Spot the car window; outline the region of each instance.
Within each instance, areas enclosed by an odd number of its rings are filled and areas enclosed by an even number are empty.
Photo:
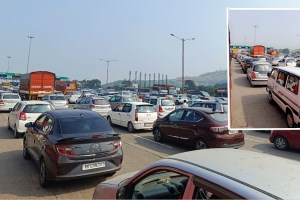
[[[185,110],[177,110],[173,112],[169,115],[169,120],[172,121],[176,121],[183,120],[180,118],[182,118],[184,111]]]
[[[53,120],[47,116],[43,122],[42,129],[42,131],[46,133],[50,133],[53,128]]]
[[[64,134],[77,134],[84,133],[101,132],[113,130],[109,124],[104,118],[100,117],[86,117],[81,118],[73,117],[71,118],[64,118],[60,119],[60,123],[61,133]]]
[[[50,100],[65,100],[65,97],[63,96],[50,96]]]
[[[140,179],[134,186],[132,194],[129,195],[129,198],[136,199],[182,199],[185,192],[189,177],[178,173],[164,170],[160,170],[145,176]]]
[[[41,113],[46,112],[54,109],[53,108],[51,105],[39,104],[35,104],[33,105],[26,105],[23,110],[23,112],[28,113]]]
[[[85,104],[86,98],[84,98],[82,99],[77,103],[81,104]]]
[[[223,111],[224,113],[228,113],[228,105],[227,104],[223,104]]]
[[[122,112],[130,112],[132,108],[132,105],[130,104],[125,104],[122,110]]]
[[[130,97],[124,97],[123,100],[123,102],[134,102],[135,101],[134,98]]]
[[[277,69],[273,69],[270,77],[274,79],[276,79],[278,75],[278,70]]]
[[[21,103],[17,103],[12,110],[12,111],[16,111],[21,110],[19,109],[23,106],[22,105]]]
[[[290,74],[287,80],[286,87],[286,88],[293,93],[297,95],[298,93],[299,81],[298,77],[291,75]]]
[[[187,112],[184,119],[185,121],[194,122],[198,122],[203,120],[203,116],[198,113],[194,111],[187,111]]]
[[[9,94],[4,94],[3,97],[3,99],[20,99],[19,95]]]
[[[228,114],[226,113],[222,114],[224,113],[212,113],[214,114],[209,114],[209,115],[214,121],[221,122],[227,122],[228,120]]]
[[[114,111],[118,112],[122,112],[124,104],[119,104],[121,105],[117,105],[114,109]]]
[[[286,80],[287,76],[285,72],[281,71],[280,71],[277,78],[276,82],[282,86],[284,87],[285,85]]]
[[[138,113],[147,113],[156,112],[154,107],[152,106],[154,105],[140,105],[136,106]]]
[[[173,101],[171,100],[166,99],[162,99],[161,101],[161,105],[164,106],[174,106],[175,105]]]
[[[149,103],[153,105],[157,105],[157,99],[151,99]]]
[[[150,99],[144,99],[143,103],[144,102],[149,103],[150,101]]]
[[[43,131],[43,123],[46,117],[46,115],[43,115],[39,117],[35,122],[35,128],[38,130]]]
[[[109,105],[109,102],[105,99],[93,99],[92,102],[94,105]]]

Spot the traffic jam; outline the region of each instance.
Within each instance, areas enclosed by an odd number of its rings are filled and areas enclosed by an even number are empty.
[[[140,92],[136,89],[126,88],[120,91],[114,90],[98,90],[78,87],[77,83],[70,81],[55,81],[56,73],[45,71],[36,71],[20,76],[20,86],[12,88],[3,87],[0,93],[0,103],[1,117],[6,118],[7,129],[12,137],[21,142],[23,159],[32,161],[38,169],[36,175],[41,188],[49,188],[57,182],[96,176],[106,177],[105,181],[101,182],[94,188],[92,199],[120,199],[124,198],[145,199],[157,199],[182,198],[186,199],[221,198],[292,198],[298,196],[298,192],[291,187],[279,189],[282,184],[294,185],[299,184],[300,178],[295,178],[298,173],[281,176],[280,181],[271,172],[282,174],[282,167],[289,171],[298,170],[298,164],[279,157],[271,157],[260,153],[242,150],[246,143],[244,130],[228,130],[228,100],[224,90],[220,90],[220,96],[210,96],[206,91],[199,91],[198,95],[171,93],[167,85],[157,85],[156,89]],[[148,134],[146,141],[151,143],[164,145],[169,148],[169,144],[180,147],[184,146],[180,153],[162,157],[157,161],[137,171],[115,175],[123,168],[132,166],[124,166],[125,159],[128,157],[122,143],[125,137],[140,134]],[[247,62],[250,58],[243,55],[237,55],[236,59],[248,64],[249,78],[250,85],[263,84],[268,84],[267,77],[271,77],[281,73],[287,73],[287,80],[291,79],[291,71],[283,70],[288,67],[273,68],[266,60],[262,61],[256,59],[251,62]],[[269,143],[274,145],[279,150],[295,149],[300,148],[300,142],[297,131],[274,131],[267,131]],[[259,173],[260,179],[250,178],[246,174]],[[272,100],[276,102],[275,96],[272,90]],[[267,160],[271,163],[266,162],[262,165],[261,160]],[[274,183],[274,187],[268,187],[269,183]],[[245,169],[244,173],[235,173]],[[251,163],[252,168],[247,167]]]
[[[251,46],[249,51],[243,50],[238,53],[233,53],[239,50],[235,48],[232,52],[231,68],[231,83],[232,87],[231,94],[233,100],[240,97],[243,101],[239,103],[240,109],[244,111],[244,117],[249,120],[248,122],[249,128],[295,128],[299,127],[299,106],[300,104],[298,95],[300,68],[300,56],[297,52],[288,54],[285,54],[273,48],[269,48],[262,45]],[[234,110],[232,113],[232,127],[236,128],[246,126],[241,123],[239,124],[236,119],[241,117]],[[249,119],[252,115],[261,120],[261,123]],[[269,114],[270,124],[263,124],[262,120],[266,119]],[[261,107],[264,107],[265,113],[257,114],[262,111]],[[246,108],[246,107],[251,105],[252,111]],[[243,86],[243,88],[238,86],[238,85]],[[250,104],[246,99],[251,102]],[[244,79],[239,81],[238,79]]]

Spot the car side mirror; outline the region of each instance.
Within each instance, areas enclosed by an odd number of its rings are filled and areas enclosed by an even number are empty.
[[[26,129],[27,128],[29,128],[33,127],[33,123],[31,122],[29,122],[25,124]]]

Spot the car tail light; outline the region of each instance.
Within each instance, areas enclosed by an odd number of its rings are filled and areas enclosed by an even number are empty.
[[[95,108],[95,105],[93,104],[88,105],[90,106],[90,110],[91,109]]]
[[[135,112],[135,121],[138,121],[138,111],[136,107]]]
[[[19,120],[24,120],[25,121],[27,119],[26,114],[25,112],[20,112],[19,116]]]
[[[72,152],[74,148],[74,147],[59,145],[55,145],[56,150],[59,155],[64,156],[71,157],[75,157],[76,155],[72,153]]]
[[[122,145],[122,143],[120,139],[119,141],[115,141],[114,144],[114,150],[120,149]]]
[[[159,106],[159,108],[158,112],[163,112],[162,106]]]
[[[212,127],[209,129],[213,132],[218,133],[222,133],[228,130],[228,127]]]
[[[252,74],[251,78],[256,78],[256,76],[254,72],[252,72]]]
[[[1,98],[0,103],[1,104],[2,104],[3,106],[4,102]]]

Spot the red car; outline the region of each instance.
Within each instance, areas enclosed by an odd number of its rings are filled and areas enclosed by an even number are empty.
[[[277,149],[284,150],[291,148],[300,149],[300,130],[272,130],[269,139],[271,143],[275,143],[274,144]]]

